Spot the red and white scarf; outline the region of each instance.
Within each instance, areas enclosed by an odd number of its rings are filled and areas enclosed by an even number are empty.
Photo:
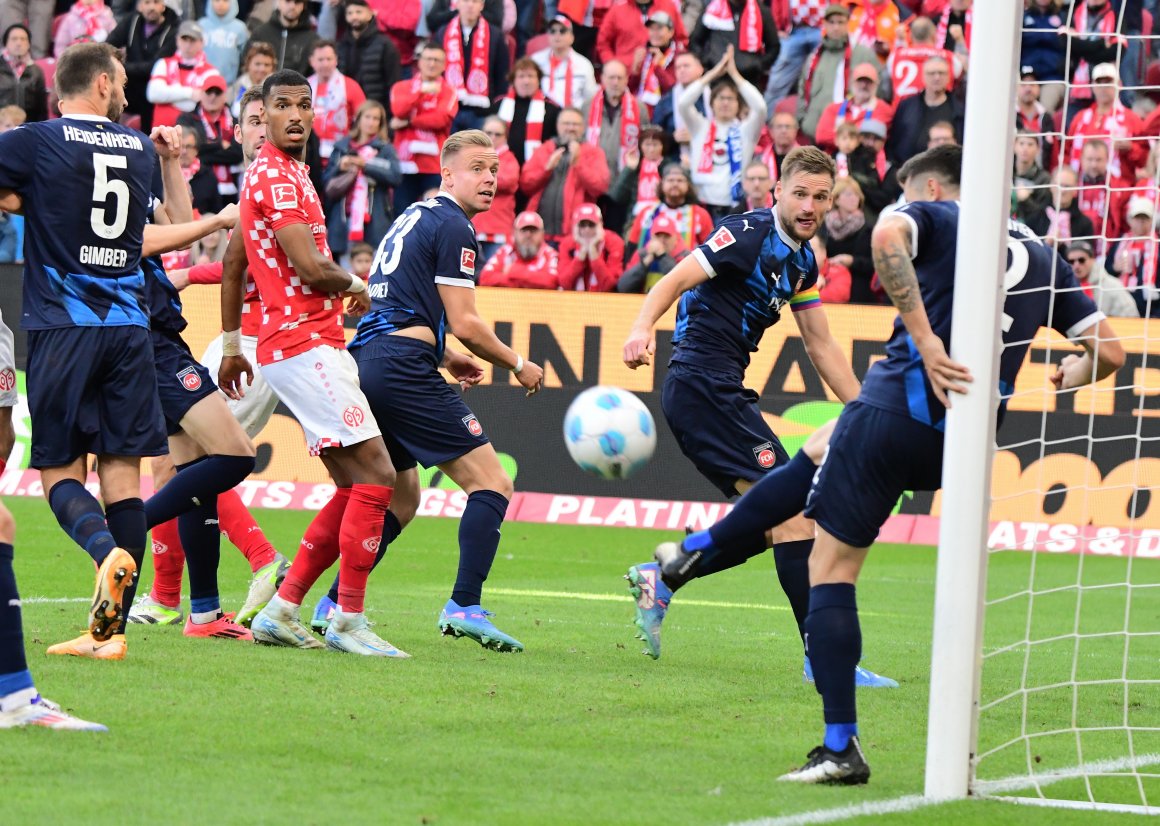
[[[1102,36],[1106,44],[1111,46],[1117,43],[1126,49],[1127,40],[1116,36],[1116,15],[1110,2],[1105,6],[1103,12],[1095,21],[1095,30],[1089,30],[1088,5],[1082,1],[1075,4],[1071,27],[1082,38]],[[1092,67],[1086,60],[1079,60],[1073,74],[1072,80],[1071,97],[1079,99],[1089,99],[1093,96],[1090,88]]]
[[[316,75],[311,75],[308,82],[312,90],[313,106],[315,116],[313,129],[320,139],[320,154],[325,160],[330,157],[335,141],[350,131],[346,78],[337,69],[328,81],[323,81]]]
[[[470,70],[465,72],[462,28],[458,18],[451,21],[446,30],[443,43],[446,55],[446,67],[444,76],[455,91],[462,105],[478,108],[487,108],[491,106],[490,91],[490,25],[482,16],[476,23],[472,36],[472,53]]]
[[[1120,240],[1120,247],[1117,251],[1117,256],[1126,251],[1132,262],[1132,269],[1118,275],[1123,286],[1131,290],[1137,290],[1142,287],[1149,288],[1154,287],[1155,283],[1158,256],[1157,251],[1158,243],[1154,233],[1149,237],[1130,240]]]
[[[535,151],[542,145],[545,114],[545,94],[538,89],[529,101],[526,115],[524,149],[524,160],[529,159]],[[515,104],[516,100],[514,88],[509,88],[508,92],[500,102],[496,115],[510,127],[515,117]]]
[[[433,131],[408,126],[396,132],[395,145],[399,157],[401,173],[412,174],[419,172],[415,156],[432,156],[438,159],[442,146],[440,135]],[[419,101],[416,107],[420,112],[452,106],[455,92],[448,82],[441,82],[439,91],[432,95],[426,95],[421,92],[422,78],[416,73],[411,80],[411,92]]]
[[[620,130],[618,168],[623,168],[625,154],[638,148],[640,125],[640,103],[627,91],[621,99]],[[593,99],[589,116],[586,135],[586,143],[596,146],[600,146],[600,133],[603,123],[605,94],[602,88]]]
[[[740,16],[738,38],[738,47],[741,52],[756,53],[762,51],[763,22],[757,0],[747,0]],[[710,0],[702,17],[702,22],[707,29],[725,32],[733,32],[736,28],[732,11],[727,0]]]
[[[1081,159],[1085,138],[1102,139],[1108,143],[1110,149],[1117,140],[1126,140],[1133,137],[1132,130],[1127,123],[1127,108],[1116,98],[1110,112],[1102,116],[1097,113],[1094,105],[1082,110],[1073,126],[1075,136],[1071,140],[1068,155],[1068,162],[1077,170],[1081,168]],[[1121,175],[1121,165],[1119,153],[1110,150],[1108,168],[1113,175],[1117,176]]]
[[[80,18],[85,26],[84,37],[95,42],[104,42],[110,32],[105,25],[108,19],[109,11],[102,0],[97,0],[91,5],[85,5],[81,0],[71,6],[70,12]]]
[[[233,143],[233,119],[228,107],[223,107],[215,120],[211,120],[203,108],[198,107],[198,111],[206,136],[207,142],[211,141],[220,144],[224,139]],[[212,164],[212,170],[218,182],[219,193],[225,195],[233,195],[238,192],[236,182],[228,164]]]
[[[370,186],[369,181],[365,173],[360,171],[350,192],[347,199],[348,215],[348,229],[349,239],[353,242],[362,242],[365,237],[365,227],[369,220],[371,206],[370,201]],[[352,143],[352,147],[365,162],[369,162],[378,156],[378,151],[370,142],[361,146],[357,146]]]
[[[659,168],[662,160],[651,160],[642,158],[639,167],[637,199],[633,211],[634,216],[642,210],[651,206],[658,201],[657,193],[660,180]]]
[[[661,62],[656,60],[651,49],[647,52],[641,68],[641,79],[638,94],[638,100],[650,107],[654,107],[661,101],[662,91],[657,70],[659,68],[668,68],[672,63],[676,54],[676,44],[674,40],[664,52]]]
[[[16,78],[20,79],[25,69],[34,63],[29,54],[21,61],[16,60],[6,49],[0,50],[0,55],[12,70]]]
[[[185,181],[188,184],[195,175],[200,171],[201,165],[200,159],[194,159],[192,163],[187,167],[181,167],[182,174]]]
[[[573,62],[570,55],[565,58],[558,58],[553,55],[549,55],[548,86],[548,92],[561,107],[573,107],[583,103],[573,100]],[[562,62],[566,65],[565,74],[563,82],[563,96],[559,95],[556,90],[556,71]]]
[[[936,36],[936,44],[940,49],[945,47],[949,29],[952,10],[950,3],[948,3],[942,14],[937,27]],[[972,9],[968,8],[965,12],[963,26],[963,36],[966,47],[969,51],[972,35]]]

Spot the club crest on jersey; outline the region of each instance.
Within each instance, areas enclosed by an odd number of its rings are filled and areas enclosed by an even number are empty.
[[[469,433],[473,436],[478,437],[483,434],[483,429],[474,414],[462,418],[462,421]]]
[[[273,199],[273,205],[275,209],[293,209],[298,207],[298,199],[296,187],[292,184],[275,184],[271,186],[271,191]]]
[[[460,268],[462,272],[470,276],[474,276],[475,272],[476,252],[465,248],[461,248],[461,253]]]
[[[14,371],[10,368],[6,368],[0,371],[0,391],[8,391],[12,389],[16,386],[16,377]]]
[[[186,390],[192,392],[200,389],[202,385],[202,381],[196,367],[190,366],[180,371],[176,374],[178,379]]]
[[[770,442],[767,442],[753,448],[753,452],[758,465],[766,469],[771,468],[775,465],[776,458]]]
[[[361,407],[356,405],[350,405],[343,412],[343,422],[352,428],[361,426],[365,420],[365,414]]]
[[[710,249],[715,252],[719,252],[723,249],[735,243],[737,241],[727,227],[720,227],[707,242]]]

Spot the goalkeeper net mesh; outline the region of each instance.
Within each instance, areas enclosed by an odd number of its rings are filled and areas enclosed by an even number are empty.
[[[1160,474],[1160,318],[1160,300],[1156,298],[1158,169],[1156,164],[1160,111],[1152,119],[1160,89],[1145,82],[1157,50],[1149,13],[1135,19],[1127,12],[1141,4],[1108,2],[1103,12],[1082,1],[1063,5],[1054,22],[1072,31],[1062,37],[1071,80],[1064,85],[1025,73],[1020,85],[1025,110],[1031,87],[1060,107],[1048,118],[1020,117],[1020,131],[1041,141],[1041,168],[1054,170],[1051,184],[1016,177],[1011,207],[1031,224],[1028,199],[1045,192],[1050,205],[1039,212],[1041,229],[1078,268],[1096,268],[1085,288],[1108,314],[1137,310],[1143,318],[1110,318],[1127,360],[1114,377],[1079,391],[1056,393],[1048,380],[1060,360],[1076,349],[1056,334],[1041,330],[1016,387],[1001,391],[1010,413],[998,436],[994,476],[1016,481],[993,488],[988,578],[973,790],[977,795],[1013,797],[1033,803],[1138,812],[1160,810]],[[1109,114],[1089,107],[1108,92],[1109,63],[1114,71],[1113,88],[1119,92]],[[1024,59],[1029,40],[1044,33],[1042,20],[1024,17]],[[1093,229],[1073,220],[1072,199]]]

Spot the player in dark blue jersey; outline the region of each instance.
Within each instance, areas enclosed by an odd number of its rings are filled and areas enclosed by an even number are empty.
[[[843,403],[857,395],[859,385],[844,354],[831,336],[819,296],[817,265],[809,243],[830,205],[834,176],[833,160],[814,148],[799,148],[783,162],[775,207],[724,218],[717,231],[650,291],[624,349],[624,360],[631,369],[650,362],[655,345],[653,329],[660,316],[680,297],[673,338],[674,350],[662,391],[663,411],[683,453],[728,497],[738,494],[790,459],[762,415],[756,393],[743,387],[744,373],[765,332],[787,307],[792,311],[810,357],[822,377]],[[808,605],[808,562],[814,529],[806,520],[794,519],[765,536],[719,553],[713,564],[700,567],[698,577],[742,564],[773,544],[778,577],[792,606],[800,633]],[[660,629],[673,593],[688,579],[661,578],[655,562],[632,566],[627,574],[637,605],[637,622],[652,658],[660,656]],[[895,682],[861,669],[860,678],[865,685],[894,686]]]
[[[899,171],[909,204],[879,220],[872,237],[876,271],[899,312],[885,359],[871,366],[858,399],[847,406],[832,428],[821,429],[787,466],[769,475],[751,490],[725,519],[706,531],[656,549],[664,571],[695,568],[721,548],[762,530],[806,504],[805,514],[816,520],[818,536],[810,563],[811,589],[806,629],[817,688],[824,700],[825,743],[811,752],[804,766],[779,778],[791,782],[859,784],[868,781],[870,772],[857,738],[854,669],[862,649],[854,586],[868,549],[903,490],[936,490],[941,484],[944,421],[949,392],[963,392],[970,373],[948,357],[958,230],[961,148],[945,145],[916,156]],[[1085,354],[1066,356],[1051,381],[1060,389],[1073,389],[1109,375],[1122,365],[1125,357],[1108,322],[1083,292],[1069,266],[1022,225],[1011,224],[1000,367],[1000,393],[1008,396],[1037,329],[1048,325],[1084,346]]]
[[[140,256],[157,147],[178,151],[179,137],[174,129],[155,129],[151,140],[116,122],[124,108],[126,75],[114,49],[104,44],[75,44],[58,61],[56,79],[63,118],[22,127],[0,136],[0,188],[18,196],[27,216],[22,327],[28,331],[28,390],[32,429],[32,466],[41,470],[44,491],[61,526],[100,565],[84,653],[99,658],[123,658],[123,640],[110,640],[121,624],[124,591],[134,583],[146,542],[145,512],[139,489],[139,458],[165,452],[165,430],[157,397]],[[89,454],[96,454],[106,511],[83,486]]]
[[[420,504],[417,464],[439,468],[468,494],[459,530],[460,566],[451,597],[438,617],[443,634],[470,637],[489,649],[521,651],[524,645],[495,627],[480,604],[482,587],[492,565],[513,486],[475,415],[438,372],[441,365],[463,383],[478,383],[484,374],[474,359],[445,349],[445,335],[449,330],[478,357],[511,371],[530,396],[542,386],[543,370],[501,342],[476,311],[474,290],[482,263],[470,218],[489,208],[495,195],[498,157],[490,139],[479,130],[469,130],[450,136],[441,152],[442,184],[438,197],[414,204],[398,218],[378,247],[368,287],[373,302],[349,348],[359,366],[360,383],[381,428],[397,472],[395,495],[385,524],[379,558]]]

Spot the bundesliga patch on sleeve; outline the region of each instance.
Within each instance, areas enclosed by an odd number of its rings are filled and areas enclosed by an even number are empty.
[[[273,203],[273,207],[280,210],[285,209],[294,209],[298,207],[297,188],[292,184],[273,184],[271,188]]]
[[[727,227],[721,227],[711,236],[707,243],[708,247],[715,252],[719,252],[723,249],[735,243],[737,241]]]
[[[463,273],[468,275],[474,277],[475,273],[476,252],[467,248],[461,248],[460,268]]]

